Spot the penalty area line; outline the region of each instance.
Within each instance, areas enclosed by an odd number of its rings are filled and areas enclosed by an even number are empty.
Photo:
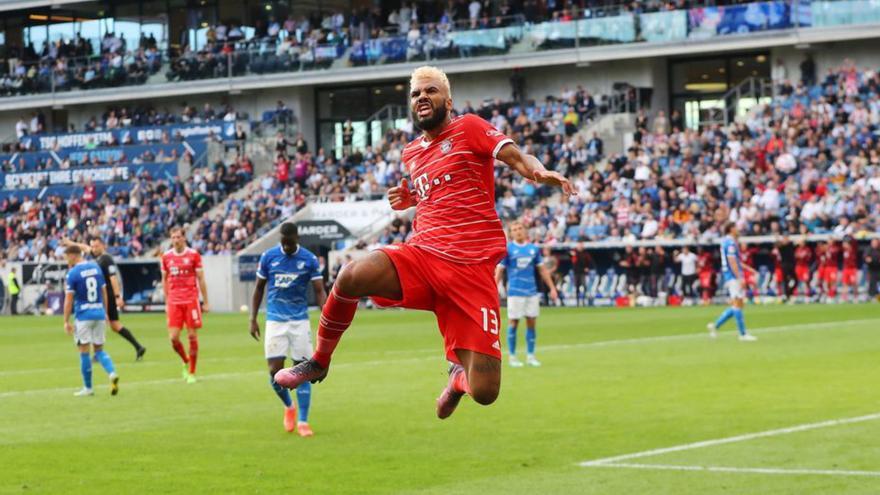
[[[880,419],[880,412],[861,416],[809,423],[783,428],[769,430],[733,436],[690,443],[674,446],[603,458],[579,463],[580,467],[592,467],[610,465],[620,466],[623,461],[661,455],[671,453],[736,443],[818,429],[864,422]]]
[[[811,475],[834,476],[880,477],[880,471],[842,470],[809,469],[797,468],[763,468],[741,467],[711,466],[677,465],[620,463],[608,463],[606,464],[593,464],[588,467],[630,469],[672,471],[709,472],[778,475]]]

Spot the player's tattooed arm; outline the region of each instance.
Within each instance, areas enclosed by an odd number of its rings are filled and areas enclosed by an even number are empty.
[[[543,164],[534,156],[529,154],[523,153],[517,144],[509,143],[502,146],[496,155],[496,159],[503,162],[512,168],[518,173],[525,178],[542,184],[560,187],[565,195],[572,195],[576,194],[574,188],[569,180],[559,173],[546,170]]]

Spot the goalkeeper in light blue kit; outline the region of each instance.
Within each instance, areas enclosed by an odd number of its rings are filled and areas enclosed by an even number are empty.
[[[753,268],[743,264],[738,243],[738,232],[735,224],[731,222],[725,225],[724,231],[725,235],[721,242],[722,273],[724,286],[727,290],[731,305],[720,316],[715,322],[707,325],[711,337],[715,338],[720,327],[731,318],[735,318],[740,341],[754,341],[758,339],[747,332],[742,311],[745,297],[744,288],[744,271],[756,272]]]
[[[80,363],[83,382],[83,388],[74,394],[81,397],[94,395],[92,384],[92,361],[89,350],[94,349],[94,358],[109,375],[111,395],[117,395],[119,379],[110,356],[103,349],[105,338],[105,321],[107,317],[107,301],[106,283],[100,268],[95,262],[84,260],[82,249],[76,245],[69,245],[64,251],[69,270],[66,277],[65,290],[65,298],[63,310],[65,332],[73,337],[80,353]],[[75,316],[75,324],[71,324],[71,316]]]
[[[298,232],[296,224],[287,221],[280,228],[280,244],[263,253],[259,262],[256,285],[252,297],[250,321],[250,335],[258,341],[260,337],[260,328],[257,317],[267,286],[268,290],[264,345],[269,371],[271,386],[285,406],[283,423],[286,431],[291,432],[295,429],[300,436],[309,437],[313,435],[308,419],[311,395],[311,383],[305,382],[296,388],[298,411],[294,405],[288,390],[275,382],[274,375],[284,367],[286,357],[291,358],[294,364],[308,360],[312,354],[311,333],[308,312],[307,289],[310,284],[313,288],[318,308],[322,307],[327,298],[318,259],[314,254],[298,244]]]
[[[506,256],[499,264],[496,270],[496,282],[500,283],[506,270],[508,281],[507,297],[509,326],[507,336],[509,351],[509,362],[512,367],[522,367],[523,363],[516,356],[517,331],[519,320],[525,316],[527,327],[526,333],[527,355],[526,364],[536,367],[541,365],[535,357],[536,335],[536,320],[539,314],[539,297],[536,279],[536,271],[549,289],[549,298],[554,301],[558,301],[558,294],[549,272],[544,266],[540,248],[534,244],[529,243],[525,226],[517,220],[510,225],[510,237],[514,240],[508,243]]]

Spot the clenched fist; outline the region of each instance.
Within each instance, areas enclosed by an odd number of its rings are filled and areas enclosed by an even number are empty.
[[[403,178],[398,186],[393,187],[388,190],[388,196],[392,209],[397,210],[405,210],[416,205],[416,200],[414,194],[410,190],[407,178]]]

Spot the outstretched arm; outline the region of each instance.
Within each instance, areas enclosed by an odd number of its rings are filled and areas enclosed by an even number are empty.
[[[569,180],[557,172],[548,171],[540,161],[534,156],[529,154],[523,153],[517,144],[509,143],[502,146],[496,155],[496,159],[503,162],[512,168],[524,178],[543,184],[561,187],[564,194],[569,195],[575,194],[574,188]]]
[[[80,243],[73,241],[68,238],[63,238],[61,241],[62,246],[66,247],[71,246],[77,246],[87,255],[91,254],[91,249],[89,245],[84,243]]]

